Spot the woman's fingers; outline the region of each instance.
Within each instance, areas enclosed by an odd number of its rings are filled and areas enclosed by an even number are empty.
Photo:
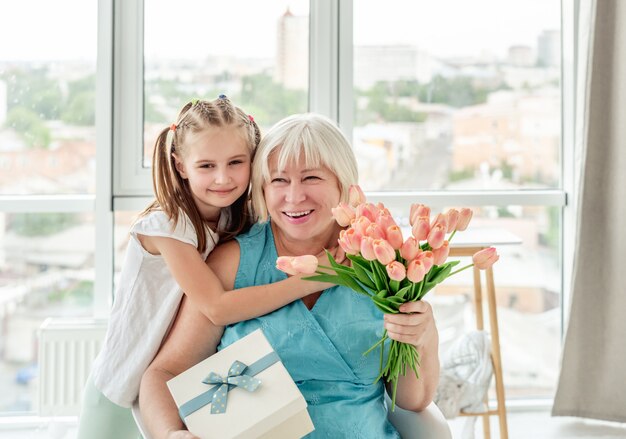
[[[427,302],[419,301],[405,304],[400,307],[401,313],[397,314],[385,314],[384,318],[385,322],[385,328],[389,337],[394,340],[401,342],[412,344],[416,346],[422,344],[424,335],[434,324],[434,319],[432,313],[432,309]]]

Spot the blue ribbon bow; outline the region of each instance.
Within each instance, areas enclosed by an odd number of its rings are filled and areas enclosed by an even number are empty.
[[[236,361],[232,364],[227,377],[224,378],[212,371],[202,382],[206,384],[217,384],[206,391],[193,398],[179,407],[179,412],[180,418],[184,421],[186,417],[210,403],[212,405],[211,410],[211,414],[220,413],[224,413],[226,407],[227,395],[228,391],[235,387],[243,388],[252,392],[260,385],[261,381],[253,377],[281,360],[276,353],[272,351],[247,367],[243,362]],[[220,402],[216,402],[215,394],[220,394]]]
[[[253,393],[261,383],[261,381],[249,375],[243,374],[249,366],[239,361],[234,361],[229,370],[226,378],[212,371],[202,382],[206,384],[215,384],[220,385],[212,396],[211,407],[211,414],[220,414],[225,412],[228,395],[228,391],[233,387],[239,387]]]

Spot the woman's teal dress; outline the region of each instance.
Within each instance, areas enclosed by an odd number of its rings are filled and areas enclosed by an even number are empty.
[[[344,287],[334,287],[324,291],[310,311],[300,300],[262,317],[227,326],[218,349],[222,349],[260,327],[303,394],[308,404],[308,410],[315,428],[308,438],[399,438],[398,433],[387,419],[387,409],[384,402],[384,386],[382,381],[372,384],[379,372],[380,352],[378,348],[365,357],[363,353],[381,337],[383,329],[383,315],[371,302],[369,298]],[[238,237],[241,251],[241,258],[235,281],[235,288],[272,283],[286,278],[285,274],[275,268],[277,254],[270,222],[254,225],[249,232]]]

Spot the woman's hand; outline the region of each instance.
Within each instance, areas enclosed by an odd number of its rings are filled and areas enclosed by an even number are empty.
[[[167,438],[168,439],[201,439],[186,430],[179,430],[177,431],[172,431],[168,433]]]
[[[431,306],[428,302],[421,301],[409,302],[402,305],[399,309],[399,314],[384,314],[385,328],[390,338],[397,341],[414,345],[420,352],[425,347],[438,343],[438,334]]]
[[[394,340],[410,344],[416,347],[420,357],[419,380],[414,373],[407,371],[407,375],[400,375],[397,386],[396,403],[399,407],[409,410],[416,411],[424,410],[432,401],[436,391],[439,378],[438,340],[438,333],[430,303],[423,301],[416,301],[400,305],[400,314],[385,314],[384,317],[386,330],[389,337]],[[390,383],[387,383],[387,389],[390,393]]]

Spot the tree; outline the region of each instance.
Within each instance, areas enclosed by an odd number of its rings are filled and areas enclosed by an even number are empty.
[[[417,82],[401,81],[396,82],[378,82],[370,89],[362,93],[369,98],[365,111],[357,112],[357,125],[363,125],[370,122],[380,121],[391,122],[410,122],[419,123],[425,121],[427,116],[426,114],[414,111],[397,101],[399,97],[410,97],[416,90]]]
[[[5,122],[5,126],[13,129],[19,133],[30,148],[47,148],[51,140],[51,135],[49,130],[39,116],[33,111],[23,107],[14,107],[7,113],[7,118]]]
[[[61,117],[64,122],[75,125],[84,126],[91,126],[95,125],[95,94],[93,90],[88,91],[83,91],[72,95],[66,107],[63,112]]]
[[[241,96],[235,101],[239,101],[241,106],[253,116],[258,124],[262,126],[270,126],[285,116],[296,113],[301,113],[307,111],[307,93],[303,90],[293,90],[285,89],[281,84],[275,83],[269,75],[262,73],[243,77],[242,82]]]
[[[74,213],[42,213],[38,214],[16,213],[9,216],[8,220],[10,228],[17,234],[23,236],[45,236],[60,232],[78,223],[80,218]]]
[[[18,107],[22,107],[33,112],[42,119],[47,120],[53,120],[58,119],[60,114],[63,103],[63,97],[60,86],[57,81],[47,77],[48,73],[47,68],[41,68],[32,70],[24,70],[17,69],[6,71],[2,78],[7,84],[7,96],[8,110]]]
[[[61,119],[68,124],[83,126],[91,126],[95,125],[95,75],[90,75],[85,77],[68,83],[68,92],[66,101],[61,115]]]

